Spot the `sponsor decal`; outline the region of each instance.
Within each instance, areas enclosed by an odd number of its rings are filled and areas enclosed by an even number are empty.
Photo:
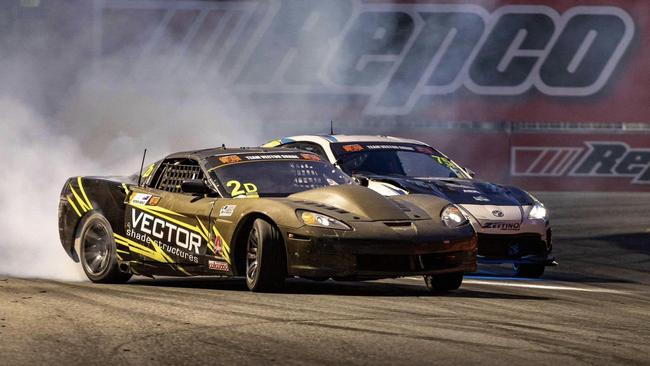
[[[242,183],[236,180],[231,180],[226,183],[227,187],[231,188],[231,197],[236,198],[259,198],[257,186],[253,183]]]
[[[155,163],[150,165],[149,165],[142,175],[142,178],[148,178],[153,172],[155,167]]]
[[[150,238],[156,240],[164,251],[190,261],[198,263],[198,255],[203,244],[203,240],[202,236],[195,232],[184,227],[147,213],[131,206],[131,218],[127,225],[126,235],[141,242],[148,243]]]
[[[241,161],[241,159],[239,156],[235,155],[228,155],[230,156],[225,156],[219,157],[219,161],[220,161],[225,164],[235,163]]]
[[[415,149],[414,147],[401,145],[393,145],[383,144],[381,145],[366,145],[367,150],[368,149],[375,150],[380,149],[401,150],[410,151],[414,151]]]
[[[615,141],[586,141],[583,147],[512,147],[511,175],[516,176],[543,177],[560,177],[564,176],[577,177],[607,177],[630,178],[631,184],[650,184],[650,149],[645,148],[632,148],[626,143]]]
[[[206,77],[211,77],[223,88],[242,93],[281,94],[369,95],[364,111],[367,115],[408,115],[424,95],[449,95],[464,89],[477,95],[498,96],[521,96],[533,91],[549,96],[586,97],[602,91],[615,73],[635,34],[635,23],[627,11],[615,6],[575,6],[560,12],[546,5],[505,5],[490,11],[481,6],[469,4],[384,3],[356,0],[319,1],[315,0],[270,2],[265,8],[255,1],[237,2],[186,2],[115,0],[101,3],[104,9],[130,9],[161,18],[157,32],[146,32],[144,21],[140,33],[146,36],[139,44],[143,59],[156,50],[164,50],[169,37],[162,37],[167,31],[183,35],[184,48],[211,49],[215,38],[205,35],[220,34],[223,16],[231,30],[224,35],[217,58],[208,52],[194,64],[204,65]],[[115,37],[123,25],[107,17],[100,22],[104,34]],[[169,65],[184,65],[176,58],[172,58]],[[147,64],[136,59],[133,68]],[[188,10],[196,10],[197,16],[187,16]],[[118,42],[102,42],[104,48]],[[107,55],[114,50],[99,48]],[[168,21],[177,18],[185,21]]]
[[[491,200],[484,196],[473,196],[473,199],[477,201],[484,202],[488,202]]]
[[[314,154],[302,153],[299,155],[306,160],[315,161],[321,161],[321,159],[318,155]]]
[[[489,222],[482,225],[482,228],[489,229],[496,229],[506,231],[516,231],[520,230],[521,224],[519,223],[491,223]]]
[[[234,211],[237,206],[235,205],[226,205],[220,208],[219,215],[221,217],[231,217]]]
[[[152,195],[150,194],[138,193],[134,193],[132,194],[130,203],[132,204],[139,205],[147,205],[147,204],[152,197]]]
[[[216,235],[214,245],[214,250],[216,254],[223,256],[223,251],[222,238],[220,235]]]
[[[159,196],[153,196],[149,199],[148,204],[148,205],[153,206],[157,206],[159,204],[160,198]]]
[[[498,217],[504,217],[504,215],[503,211],[499,210],[500,209],[496,209],[492,211],[493,216]]]
[[[481,193],[477,190],[471,189],[462,189],[463,193],[468,193],[479,194]]]
[[[300,156],[293,154],[270,154],[268,155],[246,155],[244,158],[247,160],[253,161],[260,160],[272,160],[293,159],[300,160]]]
[[[342,146],[342,149],[346,152],[355,152],[364,150],[363,146],[359,144],[349,144],[351,145],[346,145]]]
[[[222,271],[226,272],[230,270],[228,263],[210,260],[208,262],[208,266],[210,270]]]

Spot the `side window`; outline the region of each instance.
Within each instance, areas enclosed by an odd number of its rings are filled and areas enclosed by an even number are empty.
[[[307,142],[293,142],[295,143],[290,143],[283,145],[282,146],[282,147],[291,148],[295,148],[297,149],[309,151],[318,155],[319,155],[324,158],[327,159],[327,157],[324,151],[321,146],[315,143]]]
[[[181,183],[187,180],[198,179],[204,179],[204,174],[197,162],[189,159],[174,159],[164,161],[159,169],[159,173],[154,177],[152,186],[157,189],[175,193],[181,193]]]

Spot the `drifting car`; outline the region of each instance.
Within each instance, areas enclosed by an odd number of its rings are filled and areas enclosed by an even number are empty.
[[[428,288],[433,291],[455,290],[461,285],[463,274],[476,270],[476,236],[471,226],[457,207],[446,200],[423,195],[385,197],[369,189],[353,183],[352,179],[316,154],[288,149],[245,148],[237,149],[219,148],[173,154],[148,166],[143,173],[127,177],[71,177],[62,188],[59,209],[59,232],[63,247],[72,259],[80,263],[88,278],[95,282],[126,282],[133,274],[149,276],[161,275],[180,276],[209,275],[245,277],[248,288],[253,291],[279,290],[287,276],[296,276],[317,280],[327,279],[360,280],[416,275],[423,275]]]
[[[478,263],[512,264],[517,275],[524,277],[541,277],[546,267],[558,264],[552,254],[552,238],[548,212],[544,205],[530,194],[516,187],[499,185],[474,179],[474,173],[460,166],[443,153],[420,141],[386,136],[314,135],[305,135],[280,138],[262,146],[267,147],[297,148],[313,152],[328,160],[346,173],[358,179],[370,188],[386,196],[410,194],[414,193],[431,194],[448,200],[458,205],[470,220],[478,235]]]

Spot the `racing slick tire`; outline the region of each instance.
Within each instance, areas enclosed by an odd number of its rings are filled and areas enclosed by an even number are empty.
[[[545,265],[535,264],[513,264],[513,268],[515,272],[518,277],[537,278],[541,277],[544,273],[545,269]]]
[[[424,278],[425,284],[428,290],[433,293],[439,293],[452,291],[456,290],[461,286],[463,279],[463,273],[450,273],[452,274],[436,275],[427,275],[423,276]]]
[[[286,277],[287,269],[284,245],[280,232],[270,223],[263,219],[256,219],[251,226],[247,242],[246,251],[246,282],[249,289],[254,292],[272,292],[282,289]]]
[[[78,239],[79,240],[80,258],[82,268],[86,275],[92,282],[101,283],[126,283],[132,276],[132,274],[123,272],[119,269],[116,252],[116,246],[111,225],[108,221],[101,213],[94,212],[85,217],[80,227]]]

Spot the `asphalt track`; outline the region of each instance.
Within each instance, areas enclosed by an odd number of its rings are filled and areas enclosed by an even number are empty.
[[[255,294],[247,291],[241,279],[136,279],[125,285],[113,286],[0,277],[0,365],[25,364],[175,364],[362,364],[366,365],[423,364],[547,364],[650,365],[650,194],[582,194],[538,194],[550,206],[555,232],[555,250],[561,266],[548,270],[543,280],[525,280],[509,277],[509,269],[498,267],[483,267],[480,275],[468,277],[459,291],[444,296],[428,296],[419,278],[356,283],[290,280],[284,294]]]

